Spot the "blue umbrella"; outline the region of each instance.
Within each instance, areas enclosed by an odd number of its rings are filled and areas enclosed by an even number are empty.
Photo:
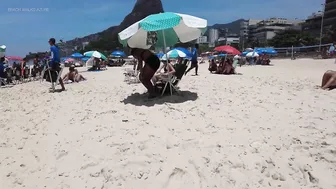
[[[272,48],[257,48],[256,51],[258,54],[266,54],[273,55],[277,54],[277,51]]]
[[[67,59],[72,58],[70,57],[62,57],[61,60],[62,62],[66,60]]]
[[[164,53],[157,53],[156,56],[161,59],[164,55]]]
[[[86,61],[90,58],[88,57],[84,57],[80,59],[83,61]]]
[[[81,54],[79,53],[75,53],[70,56],[73,58],[80,58],[85,57]]]
[[[243,52],[242,53],[242,54],[240,55],[245,56],[250,52],[245,51]]]
[[[223,57],[227,56],[227,54],[218,54],[219,57]]]
[[[188,50],[185,48],[179,47],[177,47],[173,49],[172,50],[176,49],[175,50],[183,51],[182,52],[186,54],[186,57],[192,57],[192,53]]]
[[[124,52],[120,51],[115,51],[111,53],[112,56],[119,57],[125,57],[126,55]]]

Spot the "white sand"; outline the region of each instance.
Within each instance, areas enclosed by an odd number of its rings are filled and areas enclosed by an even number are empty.
[[[336,91],[324,91],[314,88],[320,84],[323,73],[329,69],[336,70],[335,60],[306,60],[274,60],[275,66],[264,67],[260,66],[238,68],[241,75],[229,76],[208,74],[206,63],[201,65],[198,77],[187,75],[180,84],[182,96],[169,96],[153,101],[147,101],[145,96],[131,94],[146,91],[141,84],[128,85],[123,81],[122,68],[111,68],[107,71],[98,73],[82,73],[89,80],[78,84],[69,84],[65,93],[48,93],[48,83],[33,82],[8,88],[0,89],[0,189],[24,188],[29,189],[67,189],[119,189],[198,189],[202,188],[213,189],[282,188],[286,189],[313,188],[336,189]]]

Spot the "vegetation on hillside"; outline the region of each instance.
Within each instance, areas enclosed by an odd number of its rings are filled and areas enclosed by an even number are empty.
[[[299,31],[295,30],[285,30],[285,31],[278,33],[272,38],[274,39],[269,40],[268,43],[269,46],[278,47],[287,47],[296,46],[294,47],[303,46],[307,46],[319,44],[316,42],[318,42],[316,38],[313,37],[310,33],[306,32]]]

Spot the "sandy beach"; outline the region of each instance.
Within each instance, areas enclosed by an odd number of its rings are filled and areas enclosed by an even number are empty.
[[[102,72],[85,72],[81,73],[89,80],[76,84],[66,84],[67,91],[60,93],[48,93],[49,83],[32,82],[0,89],[0,189],[7,189],[86,189],[249,189],[264,188],[303,189],[314,188],[329,189],[336,188],[336,91],[325,91],[315,88],[320,85],[323,73],[327,70],[336,70],[335,60],[303,60],[273,60],[274,66],[247,66],[238,68],[239,75],[212,75],[207,70],[208,64],[200,65],[199,76],[192,76],[193,71],[182,79],[180,85],[181,95],[167,96],[153,100],[146,100],[145,89],[141,84],[128,84],[124,81],[123,68],[110,68]]]

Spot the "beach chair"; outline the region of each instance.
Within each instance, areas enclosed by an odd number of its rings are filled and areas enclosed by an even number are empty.
[[[125,77],[124,81],[128,83],[129,84],[133,84],[140,83],[139,77],[140,73],[138,70],[129,69],[125,69],[125,74],[124,72]]]
[[[45,79],[47,81],[51,83],[51,89],[50,87],[51,92],[55,92],[55,88],[59,83],[59,81],[61,77],[64,67],[65,66],[61,65],[61,70],[59,72],[55,71],[57,72],[52,72],[49,66],[49,62],[48,61],[42,72],[41,82]],[[54,74],[56,74],[58,75],[56,78]]]
[[[173,74],[169,74],[168,77],[164,78],[154,85],[160,90],[161,94],[162,97],[165,93],[170,92],[170,95],[174,94],[173,93],[173,91],[177,93],[179,93],[179,90],[178,85],[184,75],[184,74],[187,69],[189,62],[190,61],[184,61],[184,63],[180,64],[176,64],[174,65],[175,73]]]
[[[107,70],[107,65],[105,64],[101,64],[100,66],[100,70]]]
[[[0,76],[0,87],[2,87],[6,85],[7,83],[7,79],[5,78],[1,78]]]

